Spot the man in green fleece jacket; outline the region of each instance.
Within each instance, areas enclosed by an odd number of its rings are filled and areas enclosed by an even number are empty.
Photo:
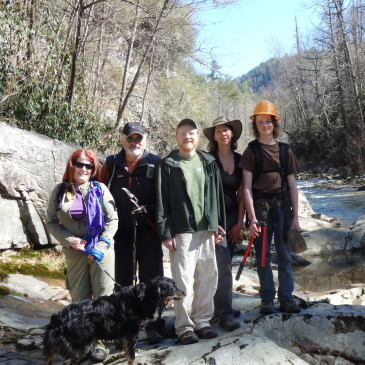
[[[176,136],[178,148],[163,159],[161,164],[158,168],[157,181],[157,223],[160,235],[164,245],[169,249],[172,275],[178,287],[186,292],[187,296],[183,300],[175,301],[175,312],[176,316],[175,327],[176,333],[181,343],[185,345],[197,342],[201,339],[215,338],[218,334],[209,324],[214,311],[213,299],[217,285],[217,269],[215,255],[215,244],[219,244],[223,240],[225,224],[224,198],[220,173],[213,156],[197,149],[199,138],[198,125],[191,119],[184,119],[177,125]]]

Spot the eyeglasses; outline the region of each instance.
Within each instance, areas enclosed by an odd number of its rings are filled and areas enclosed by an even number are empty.
[[[126,139],[128,143],[134,142],[136,143],[140,143],[142,141],[143,137],[144,136],[139,135],[138,137],[134,138],[132,136],[128,136]]]
[[[92,170],[94,166],[93,164],[87,164],[76,161],[75,160],[74,165],[75,167],[80,168],[80,169],[84,167],[88,170]]]

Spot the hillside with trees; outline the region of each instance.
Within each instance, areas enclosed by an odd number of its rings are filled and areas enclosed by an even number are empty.
[[[194,15],[205,6],[229,6],[229,2],[150,0],[125,1],[115,0],[5,0],[0,2],[0,119],[25,129],[32,130],[54,138],[93,148],[102,153],[109,153],[119,150],[120,127],[127,121],[139,121],[148,128],[150,149],[163,156],[175,146],[174,131],[177,122],[184,117],[195,118],[203,127],[222,114],[232,119],[239,118],[244,122],[244,132],[240,149],[250,140],[248,117],[257,101],[267,99],[275,103],[282,118],[285,139],[289,140],[305,167],[321,164],[336,166],[344,165],[355,171],[365,170],[364,93],[365,75],[364,2],[360,0],[330,0],[312,2],[321,21],[305,39],[297,24],[295,52],[289,55],[277,55],[236,80],[219,72],[219,61],[202,59],[196,35],[200,28]],[[197,71],[193,63],[204,63],[210,71],[203,74]]]

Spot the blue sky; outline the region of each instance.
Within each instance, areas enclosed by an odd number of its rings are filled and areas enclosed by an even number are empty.
[[[308,0],[240,0],[240,4],[230,5],[225,8],[199,11],[197,20],[202,25],[198,27],[198,45],[203,46],[205,50],[213,53],[218,63],[222,67],[219,71],[234,77],[242,75],[263,62],[273,57],[293,53],[295,42],[295,16],[297,16],[298,25],[302,35],[309,34],[313,28],[312,24],[317,22],[313,8],[308,8]],[[202,70],[205,74],[210,71]]]

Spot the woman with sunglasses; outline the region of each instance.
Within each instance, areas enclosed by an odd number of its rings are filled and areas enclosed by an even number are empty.
[[[51,195],[48,206],[46,224],[50,234],[56,238],[61,244],[65,255],[67,268],[66,281],[66,286],[69,290],[73,302],[112,294],[114,287],[114,282],[106,273],[114,277],[114,243],[113,238],[118,227],[118,216],[112,195],[104,184],[97,182],[99,176],[98,159],[94,151],[83,149],[78,149],[70,157],[67,163],[62,182],[55,187]],[[109,350],[100,342],[94,349],[92,356],[99,360],[100,355],[105,359]]]

